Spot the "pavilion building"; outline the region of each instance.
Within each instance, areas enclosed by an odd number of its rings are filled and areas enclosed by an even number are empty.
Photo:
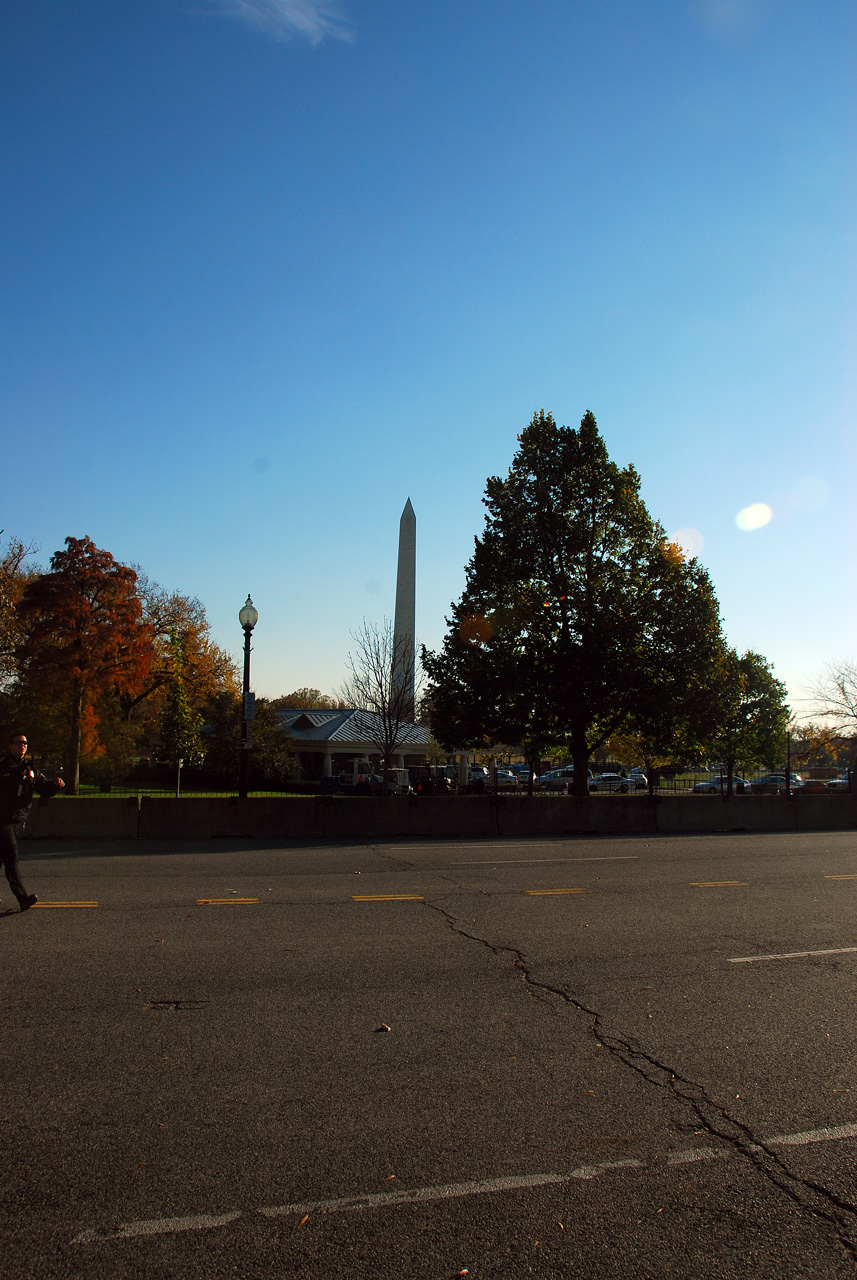
[[[344,772],[349,761],[356,759],[368,759],[376,772],[381,772],[382,754],[377,744],[381,739],[379,715],[364,710],[287,708],[278,712],[292,741],[303,779],[315,781]],[[428,728],[409,723],[402,726],[399,743],[391,761],[391,768],[412,768],[424,762],[430,747],[430,736]]]

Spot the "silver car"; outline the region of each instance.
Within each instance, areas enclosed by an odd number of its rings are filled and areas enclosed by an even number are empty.
[[[539,785],[543,790],[567,791],[569,784],[573,784],[574,772],[573,767],[567,766],[552,770],[540,776]]]
[[[850,789],[850,778],[847,772],[838,778],[828,781],[827,786],[827,790],[832,791],[846,791]]]
[[[692,789],[695,794],[719,794],[727,790],[727,777],[720,775],[715,775],[710,778],[697,782]],[[750,783],[737,776],[732,776],[732,790],[737,794],[750,793]]]
[[[589,788],[592,793],[602,792],[627,793],[629,789],[629,779],[614,773],[604,773],[594,778],[589,784]]]

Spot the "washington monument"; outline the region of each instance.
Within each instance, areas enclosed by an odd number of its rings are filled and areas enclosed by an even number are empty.
[[[416,519],[409,497],[401,514],[400,524],[394,622],[393,653],[393,689],[402,691],[402,719],[413,721],[415,706],[415,599]]]

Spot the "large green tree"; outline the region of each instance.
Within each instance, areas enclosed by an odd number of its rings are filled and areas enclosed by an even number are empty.
[[[179,796],[181,768],[183,764],[198,765],[203,761],[205,752],[200,736],[203,723],[203,715],[193,710],[188,701],[183,679],[183,658],[178,636],[172,635],[170,645],[172,660],[172,670],[166,689],[159,725],[160,747],[159,755],[176,763],[176,795]]]
[[[750,769],[763,765],[777,768],[784,759],[785,736],[791,711],[785,701],[787,694],[786,685],[774,677],[770,663],[760,654],[749,650],[741,655],[731,649],[726,656],[724,677],[721,686],[717,728],[710,738],[710,748],[725,768],[729,792],[736,767]]]
[[[567,743],[575,767],[575,794],[586,795],[589,755],[624,727],[664,739],[697,716],[709,724],[723,645],[717,601],[705,570],[694,560],[687,560],[645,509],[636,469],[612,463],[592,413],[586,413],[578,430],[559,426],[542,410],[521,435],[509,474],[487,480],[485,528],[466,571],[466,589],[453,610],[441,652],[423,654],[436,737],[448,747],[479,747],[494,741]]]

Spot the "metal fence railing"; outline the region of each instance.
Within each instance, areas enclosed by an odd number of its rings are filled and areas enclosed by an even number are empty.
[[[92,798],[176,798],[176,787],[155,779],[145,783],[134,779],[116,781],[109,784],[82,781],[79,787],[78,796]],[[659,778],[653,789],[655,795],[664,797],[706,794],[723,796],[728,790],[725,778],[717,774],[696,772]],[[341,799],[342,793],[332,792],[320,782],[305,781],[276,784],[256,783],[251,779],[248,792],[251,798],[278,797],[303,797],[307,799],[322,795]],[[805,775],[791,787],[791,794],[835,794],[852,791],[850,771],[834,778]],[[197,781],[179,787],[179,798],[225,798],[238,796],[238,779],[231,785],[221,780],[203,786]],[[759,795],[786,795],[786,786],[773,782],[763,782],[761,774],[754,777],[735,776],[733,794]],[[648,783],[629,777],[609,787],[599,783],[596,775],[593,791],[597,794],[638,796],[649,793]],[[572,793],[572,780],[563,780],[560,785],[534,783],[533,797]],[[497,789],[500,794],[525,796],[529,794],[528,782],[516,784],[501,782]],[[481,789],[470,786],[464,789],[469,794],[492,793],[490,777]],[[69,792],[61,793],[56,799],[71,798]],[[462,789],[452,787],[446,794],[454,794]]]

